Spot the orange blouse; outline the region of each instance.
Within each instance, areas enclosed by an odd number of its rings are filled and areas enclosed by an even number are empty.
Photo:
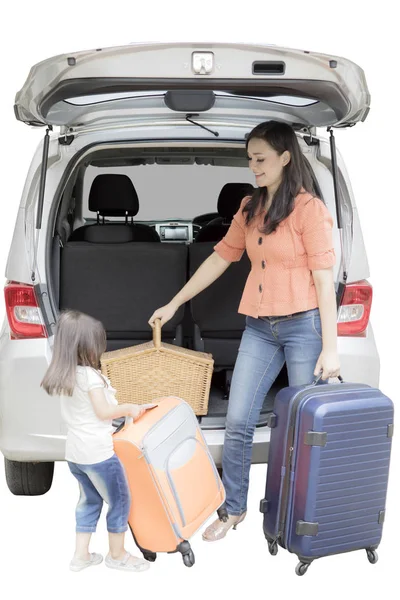
[[[275,232],[268,235],[260,233],[259,229],[264,222],[265,208],[247,225],[242,210],[250,198],[244,198],[238,211],[234,216],[230,227],[225,237],[213,248],[221,257],[230,262],[238,262],[246,249],[252,266],[245,286],[239,307],[238,312],[252,317],[265,316],[281,316],[312,309],[318,306],[316,291],[311,271],[333,267],[336,259],[332,238],[333,220],[325,204],[319,199],[304,191],[296,197],[292,213],[280,224]]]

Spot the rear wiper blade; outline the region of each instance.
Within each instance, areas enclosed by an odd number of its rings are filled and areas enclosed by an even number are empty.
[[[197,122],[192,120],[192,117],[198,117],[199,115],[198,113],[190,114],[190,113],[186,115],[186,120],[191,123],[200,127],[211,133],[217,137],[219,136],[219,132],[215,131],[212,130]]]

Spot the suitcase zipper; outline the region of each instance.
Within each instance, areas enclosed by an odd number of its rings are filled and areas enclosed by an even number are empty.
[[[278,533],[274,542],[283,541],[284,534],[286,523],[287,504],[289,492],[290,475],[292,463],[292,459],[294,446],[294,424],[298,406],[302,399],[312,388],[306,388],[308,389],[299,391],[293,400],[291,410],[287,437],[287,441],[285,457],[285,472],[279,509],[278,516],[279,514],[278,523]]]

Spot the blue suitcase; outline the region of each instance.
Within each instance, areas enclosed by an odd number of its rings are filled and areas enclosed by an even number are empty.
[[[273,414],[270,418],[271,435],[265,498],[261,501],[260,510],[264,515],[263,527],[270,553],[275,556],[280,546],[297,555],[300,561],[296,568],[297,575],[303,575],[313,560],[320,557],[366,548],[369,561],[374,564],[378,559],[376,551],[381,539],[385,510],[394,413],[392,401],[378,390],[366,385],[342,382],[318,385],[316,379],[310,386],[284,388],[276,396]]]

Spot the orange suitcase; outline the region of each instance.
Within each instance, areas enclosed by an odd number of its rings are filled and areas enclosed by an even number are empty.
[[[184,400],[174,397],[167,397],[153,401],[157,407],[147,411],[135,423],[123,426],[114,433],[114,450],[125,468],[132,500],[129,518],[129,525],[136,543],[147,560],[155,561],[157,552],[181,552],[185,566],[194,565],[194,556],[188,540],[225,501],[225,491],[193,410]]]

